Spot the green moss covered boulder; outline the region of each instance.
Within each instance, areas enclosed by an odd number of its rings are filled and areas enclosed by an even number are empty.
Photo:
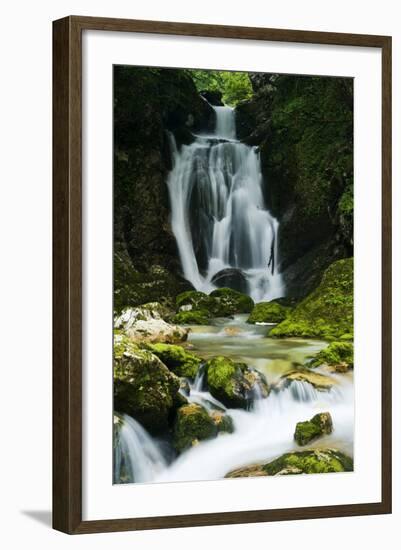
[[[180,379],[168,369],[158,357],[149,350],[141,349],[124,335],[116,334],[114,341],[114,409],[121,413],[126,413],[134,418],[139,422],[150,432],[154,434],[159,433],[167,429],[169,425],[169,418],[172,412],[180,403],[179,395]]]
[[[317,354],[308,364],[309,367],[314,368],[324,365],[329,367],[337,372],[345,372],[353,368],[353,357],[354,347],[352,342],[344,341],[336,341],[331,343]]]
[[[231,416],[220,411],[212,411],[210,414],[216,426],[218,433],[234,433],[234,425]]]
[[[269,336],[280,337],[300,336],[321,338],[329,340],[336,340],[345,334],[353,334],[353,257],[335,262],[326,270],[319,286],[308,296],[296,306],[286,319],[270,331]]]
[[[194,310],[190,310],[183,310],[178,312],[172,319],[173,323],[180,325],[210,325],[210,314],[206,309]]]
[[[209,390],[212,395],[226,406],[230,408],[248,408],[251,403],[257,394],[266,397],[269,393],[269,387],[264,376],[256,370],[250,369],[245,363],[236,363],[232,359],[222,356],[217,356],[208,361],[205,366],[205,370],[207,374],[207,382]]]
[[[247,322],[252,324],[259,323],[279,323],[287,318],[290,308],[284,306],[274,300],[269,302],[261,302],[256,304],[252,310]]]
[[[173,443],[175,448],[178,452],[182,452],[201,441],[207,439],[215,437],[219,431],[213,419],[203,407],[197,404],[192,403],[178,408],[173,435]]]
[[[213,299],[212,307],[212,311],[215,316],[223,316],[221,317],[229,316],[240,313],[250,313],[254,306],[254,301],[247,295],[229,288],[219,288],[215,290],[208,296]]]
[[[309,474],[343,472],[353,471],[353,460],[343,453],[337,450],[331,449],[317,450],[310,450],[297,452],[287,453],[273,461],[263,466],[263,468],[267,475]]]
[[[295,429],[294,438],[298,445],[303,446],[320,437],[332,433],[333,429],[333,425],[332,418],[329,412],[317,413],[310,421],[298,422]]]
[[[201,363],[201,359],[186,350],[182,346],[158,343],[148,345],[148,349],[154,354],[173,372],[178,376],[187,378],[194,379]]]
[[[229,478],[248,477],[284,475],[309,474],[349,472],[353,471],[353,459],[341,452],[335,449],[316,449],[310,450],[291,452],[285,454],[266,464],[258,464],[248,466],[231,471],[225,477]]]
[[[203,310],[207,311],[211,309],[213,301],[207,294],[199,291],[187,291],[180,294],[176,297],[176,306],[178,311]]]

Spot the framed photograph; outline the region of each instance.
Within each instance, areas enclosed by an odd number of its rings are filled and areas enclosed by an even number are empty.
[[[381,36],[95,18],[74,16],[55,21],[53,28],[54,335],[53,390],[53,528],[70,534],[391,513],[391,37]]]

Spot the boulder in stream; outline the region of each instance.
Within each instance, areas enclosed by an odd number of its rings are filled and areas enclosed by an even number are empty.
[[[294,382],[306,382],[312,385],[316,390],[321,391],[327,391],[331,390],[336,383],[335,379],[328,376],[303,368],[301,369],[293,370],[283,375],[280,379],[277,385],[277,389],[282,389],[289,386]]]
[[[218,356],[211,359],[206,363],[205,368],[207,375],[207,381],[209,390],[212,395],[227,407],[232,408],[248,408],[256,396],[267,397],[269,393],[269,387],[264,375],[242,363],[237,363],[228,357]]]
[[[193,379],[195,378],[202,360],[192,353],[185,350],[182,346],[160,343],[150,344],[146,347],[154,354],[173,372],[178,376]]]
[[[287,316],[290,310],[290,308],[282,305],[275,300],[268,302],[260,302],[256,304],[252,310],[247,322],[252,324],[259,323],[279,323],[284,320]]]
[[[220,271],[213,276],[211,280],[212,284],[218,287],[228,287],[236,290],[242,293],[247,293],[248,289],[248,283],[247,279],[241,269],[235,268],[227,268]]]
[[[214,315],[223,317],[230,316],[234,314],[244,313],[248,313],[254,308],[254,303],[251,297],[247,295],[232,289],[224,287],[225,288],[219,288],[211,292],[212,293],[208,296],[213,299],[212,310]]]
[[[179,326],[170,324],[163,320],[162,316],[163,307],[158,303],[151,303],[138,307],[125,309],[114,321],[114,327],[122,331],[133,341],[138,343],[143,342],[156,342],[175,343],[185,341],[188,335],[188,330]]]
[[[228,473],[225,477],[227,478],[282,475],[307,474],[346,472],[353,471],[353,459],[339,450],[329,448],[327,449],[318,449],[290,452],[285,454],[266,464],[260,464],[252,465],[234,470]]]
[[[152,434],[159,433],[168,428],[170,414],[182,401],[179,393],[180,379],[167,368],[160,359],[149,350],[141,349],[126,336],[118,334],[114,338],[114,409],[122,413],[126,413],[134,418]]]
[[[308,362],[307,367],[314,368],[322,366],[327,367],[331,370],[343,373],[353,368],[353,363],[354,359],[353,357],[354,347],[352,342],[344,340],[345,341],[336,341],[331,343]]]
[[[203,407],[197,404],[193,403],[181,407],[178,409],[174,427],[173,440],[174,446],[178,452],[182,452],[201,441],[207,439],[215,437],[218,432],[217,426],[213,419]]]
[[[333,429],[333,425],[332,418],[329,412],[315,414],[310,420],[297,423],[294,435],[294,438],[298,444],[298,445],[303,446],[320,437],[332,433]]]

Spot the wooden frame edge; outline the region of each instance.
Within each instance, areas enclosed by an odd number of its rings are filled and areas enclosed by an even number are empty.
[[[385,36],[318,32],[312,31],[239,27],[185,23],[70,16],[53,22],[53,528],[68,534],[78,534],[104,532],[280,521],[392,513],[391,474],[391,211],[391,37]],[[82,521],[82,357],[81,329],[82,325],[81,286],[82,277],[81,246],[82,217],[81,209],[81,35],[83,30],[98,30],[151,33],[201,37],[231,38],[370,47],[382,48],[382,208],[383,222],[382,247],[382,501],[376,503],[265,510],[197,514],[193,515]]]

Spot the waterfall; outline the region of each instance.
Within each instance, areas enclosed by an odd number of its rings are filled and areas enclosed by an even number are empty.
[[[167,462],[164,457],[157,443],[136,420],[125,414],[119,415],[115,413],[115,438],[114,461],[114,483],[134,482],[146,482],[151,481],[167,466]]]
[[[261,162],[257,148],[246,145],[236,139],[235,124],[235,111],[229,107],[214,107],[216,115],[215,134],[206,136],[197,135],[193,143],[177,148],[174,136],[170,134],[172,154],[172,168],[167,181],[171,206],[171,221],[185,278],[190,281],[197,290],[208,292],[216,288],[215,279],[220,278],[225,281],[221,286],[231,286],[248,294],[256,301],[269,300],[282,296],[284,292],[283,281],[278,269],[278,249],[277,242],[278,222],[265,207],[262,186]]]

